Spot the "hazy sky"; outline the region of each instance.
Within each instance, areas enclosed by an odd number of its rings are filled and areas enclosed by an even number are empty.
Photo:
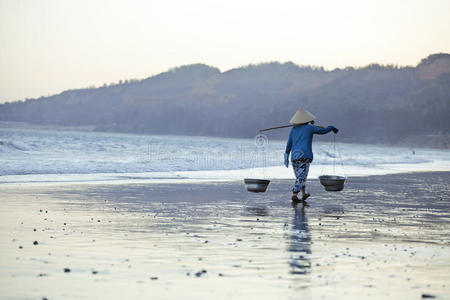
[[[227,0],[150,0],[146,1],[80,0],[28,0],[0,0],[0,102],[11,101],[29,97],[33,98],[58,93],[66,89],[79,88],[133,78],[141,79],[167,70],[172,67],[194,63],[204,63],[218,67],[223,71],[251,63],[275,61],[322,66],[328,69],[338,67],[366,65],[375,62],[384,64],[415,65],[423,58],[432,53],[450,52],[450,0],[305,0],[275,0],[271,1]]]

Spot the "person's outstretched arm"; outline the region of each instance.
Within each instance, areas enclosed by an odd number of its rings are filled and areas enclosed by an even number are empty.
[[[326,134],[332,131],[335,133],[337,133],[338,129],[337,128],[333,126],[329,126],[325,127],[325,128],[312,125],[311,125],[313,129],[312,128],[312,133],[315,134]]]

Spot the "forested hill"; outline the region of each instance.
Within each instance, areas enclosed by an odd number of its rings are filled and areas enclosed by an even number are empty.
[[[423,137],[449,135],[450,121],[450,54],[434,54],[424,59],[415,67],[384,66],[373,64],[365,67],[338,69],[327,71],[320,67],[299,66],[292,63],[265,63],[247,66],[223,72],[216,68],[201,64],[183,66],[143,80],[127,81],[97,88],[69,90],[57,95],[4,104],[0,104],[0,121],[16,121],[42,125],[83,126],[89,125],[99,131],[188,135],[202,135],[236,137],[252,137],[262,128],[286,124],[297,109],[303,107],[314,113],[318,119],[318,124],[333,124],[341,129],[341,140],[352,142],[397,143],[406,139],[427,142]],[[272,137],[286,137],[287,129],[267,133]]]

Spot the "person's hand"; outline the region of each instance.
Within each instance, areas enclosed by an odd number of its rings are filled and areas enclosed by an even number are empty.
[[[289,155],[286,153],[284,153],[284,164],[286,167],[287,169],[289,166]]]
[[[338,133],[339,129],[338,129],[335,127],[334,126],[332,130],[335,134]]]

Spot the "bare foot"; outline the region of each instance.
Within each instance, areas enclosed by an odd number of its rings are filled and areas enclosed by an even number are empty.
[[[303,193],[302,201],[304,201],[311,195],[308,193],[304,194]]]

